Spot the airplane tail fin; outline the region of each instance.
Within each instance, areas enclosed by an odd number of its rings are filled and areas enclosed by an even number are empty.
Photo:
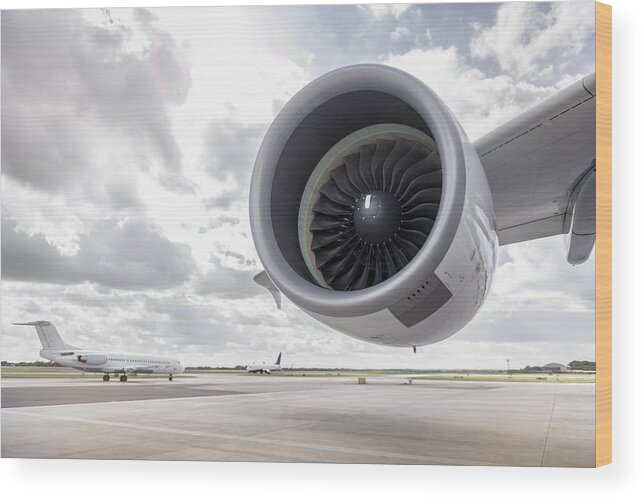
[[[277,359],[276,364],[280,366],[281,364],[281,356],[282,356],[281,352],[280,352]]]
[[[53,324],[48,321],[34,321],[36,322],[20,323],[13,323],[17,325],[33,326],[35,327],[42,345],[43,349],[50,350],[69,348],[75,348],[64,342]]]

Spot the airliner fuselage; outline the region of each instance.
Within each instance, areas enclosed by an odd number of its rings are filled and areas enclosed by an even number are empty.
[[[172,375],[184,372],[184,368],[179,360],[170,357],[166,357],[132,354],[101,352],[85,350],[51,350],[41,349],[40,356],[63,366],[89,372],[112,374],[125,374],[129,373],[146,374],[165,374]]]
[[[181,373],[185,370],[180,361],[175,358],[135,354],[114,353],[83,349],[65,343],[53,324],[47,320],[23,323],[14,323],[15,325],[30,326],[35,327],[42,346],[40,356],[57,364],[86,372],[103,373],[103,381],[110,381],[110,374],[119,374],[122,382],[128,381],[127,374],[167,374],[170,381],[174,380],[172,375]]]

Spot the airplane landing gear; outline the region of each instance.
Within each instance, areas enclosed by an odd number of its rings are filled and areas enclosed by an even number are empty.
[[[110,381],[110,377],[109,374],[105,374],[102,379],[103,379],[104,382],[106,382]]]
[[[127,375],[123,374],[124,375],[121,375],[119,379],[120,379],[121,382],[126,382],[128,378]]]
[[[173,381],[173,376],[171,373],[169,376],[169,381]]]

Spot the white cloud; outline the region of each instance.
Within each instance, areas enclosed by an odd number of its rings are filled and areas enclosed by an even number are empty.
[[[413,4],[393,3],[380,3],[378,4],[369,4],[361,7],[369,11],[376,19],[381,20],[387,17],[391,16],[398,20]]]
[[[2,16],[3,53],[2,159],[3,172],[25,184],[47,192],[73,191],[80,196],[109,198],[109,191],[99,188],[94,176],[101,175],[105,184],[118,178],[105,179],[103,169],[125,164],[130,169],[140,169],[151,173],[166,187],[174,190],[189,189],[188,183],[183,175],[181,152],[173,136],[169,113],[183,103],[191,85],[188,60],[171,35],[157,27],[153,14],[143,10],[134,10],[133,28],[118,23],[99,26],[85,19],[81,10],[64,10],[7,11]],[[133,51],[128,48],[128,40],[134,28],[143,33],[147,42],[141,50]]]
[[[471,39],[470,48],[473,56],[480,59],[490,59],[498,63],[502,70],[526,78],[546,78],[564,69],[569,60],[577,56],[594,33],[595,17],[595,7],[593,2],[581,0],[553,3],[548,11],[543,11],[542,6],[535,3],[519,2],[511,2],[503,3],[498,10],[495,23],[489,27],[477,27],[477,34]]]
[[[415,48],[401,55],[391,55],[383,59],[383,63],[399,68],[417,77],[434,90],[453,111],[472,140],[493,129],[556,91],[555,85],[542,87],[523,81],[517,81],[509,75],[487,76],[479,69],[467,63],[454,46],[446,48],[436,47],[425,49]]]
[[[29,235],[18,230],[14,221],[3,216],[2,223],[2,252],[3,256],[2,275],[4,279],[42,283],[73,284],[87,282],[114,289],[146,289],[175,287],[188,279],[194,268],[194,263],[189,246],[171,243],[163,234],[161,230],[147,221],[131,219],[124,221],[108,219],[93,222],[86,227],[86,232],[79,235],[78,250],[74,255],[63,255],[40,234]]]
[[[391,33],[391,39],[396,42],[401,40],[403,38],[410,36],[410,31],[405,27],[401,26],[397,26],[395,30]]]

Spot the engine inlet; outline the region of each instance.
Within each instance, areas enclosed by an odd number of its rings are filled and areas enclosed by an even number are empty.
[[[413,128],[397,124],[374,125],[353,133],[330,150],[318,164],[305,190],[300,209],[300,242],[309,269],[319,284],[337,290],[358,290],[381,283],[405,267],[418,252],[427,239],[436,220],[441,197],[442,177],[439,154],[433,140],[425,134]]]

